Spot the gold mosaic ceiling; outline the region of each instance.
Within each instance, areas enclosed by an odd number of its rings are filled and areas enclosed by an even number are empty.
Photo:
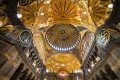
[[[95,32],[96,28],[101,26],[106,21],[110,15],[112,11],[112,8],[109,8],[108,5],[113,3],[109,0],[105,1],[101,0],[89,0],[89,2],[87,1],[79,1],[75,3],[73,0],[51,0],[51,2],[47,3],[47,1],[42,4],[42,7],[40,7],[39,14],[44,13],[43,17],[40,18],[45,18],[44,23],[39,23],[42,24],[47,25],[58,24],[65,23],[69,24],[70,23],[74,25],[81,26],[88,28],[90,31]],[[42,22],[44,21],[39,21]],[[39,27],[41,27],[40,25]]]
[[[107,19],[108,19],[111,14],[112,10],[112,8],[109,8],[108,5],[111,4],[111,0],[104,0],[106,1],[102,0],[90,0],[88,4],[88,8],[92,19],[96,26],[99,27],[104,24]]]
[[[77,18],[79,15],[78,10],[77,12],[78,8],[76,5],[77,4],[75,4],[70,0],[56,0],[52,2],[51,1],[50,9],[48,15],[48,17],[50,17],[49,23],[56,24],[57,23],[61,24],[59,23],[68,23],[66,24],[71,23],[78,23],[79,25],[79,20]]]
[[[94,34],[91,32],[87,31],[87,33],[86,31],[81,42],[80,47],[81,57],[83,57],[82,59],[84,62],[84,60],[87,56],[91,47],[92,47],[92,44],[95,38]]]
[[[25,6],[20,6],[19,4],[18,9],[18,13],[21,14],[22,14],[22,16],[21,20],[25,26],[26,25],[27,27],[31,27],[35,24],[32,23],[34,23],[36,18],[38,14],[38,9],[39,11],[38,6],[36,2],[33,2],[32,4]]]
[[[112,0],[105,0],[107,1],[99,0],[88,0],[90,1],[78,0],[77,2],[73,0],[46,0],[40,1],[38,0],[38,2],[35,1],[31,4],[27,6],[19,6],[20,10],[17,12],[20,13],[24,16],[20,19],[24,22],[25,25],[29,27],[34,26],[36,27],[36,29],[43,27],[49,26],[49,25],[65,23],[68,24],[70,23],[74,25],[86,27],[88,29],[93,32],[95,32],[96,28],[101,26],[109,17],[112,11],[112,8],[109,8],[108,5],[113,3],[110,1]]]
[[[53,56],[46,59],[47,54],[48,56],[47,49],[44,37],[45,37],[44,35],[45,33],[40,32],[40,36],[38,32],[35,32],[40,28],[49,27],[55,24],[71,24],[75,26],[80,26],[84,27],[94,33],[98,27],[99,27],[104,24],[104,22],[108,19],[111,14],[112,10],[112,8],[109,8],[108,5],[111,4],[111,0],[87,0],[89,1],[83,0],[78,0],[77,2],[74,0],[41,0],[43,1],[38,0],[38,4],[36,1],[31,4],[27,6],[22,6],[18,5],[18,13],[22,14],[23,16],[21,19],[22,22],[34,32],[33,37],[34,35],[34,43],[40,54],[41,58],[46,65],[48,70],[51,72],[61,72],[65,69],[64,73],[70,73],[75,71],[76,70],[80,69],[81,64],[77,58],[74,55],[65,53],[57,54],[53,55]],[[83,39],[78,48],[80,49],[82,53],[78,53],[81,55],[85,57],[88,52],[87,50],[90,48],[93,41],[94,36],[92,35],[91,39],[87,38],[83,34]],[[84,36],[86,38],[84,39]],[[86,45],[89,44],[89,46]],[[47,59],[47,63],[46,61]]]
[[[73,73],[78,70],[80,70],[80,68],[81,66],[79,61],[74,55],[66,53],[60,53],[56,54],[52,56],[48,59],[47,58],[46,66],[50,73],[51,72],[59,72],[61,70],[65,70],[70,73],[72,73],[73,71]]]

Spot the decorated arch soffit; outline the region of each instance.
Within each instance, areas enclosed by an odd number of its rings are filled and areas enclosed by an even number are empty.
[[[93,42],[95,38],[94,33],[90,32],[91,31],[86,31],[83,36],[82,40],[79,47],[80,47],[80,49],[81,55],[80,55],[82,59],[82,61],[83,63],[88,54],[90,49],[91,49],[92,45]]]
[[[46,62],[46,58],[48,54],[46,47],[47,49],[46,44],[46,43],[44,39],[44,37],[42,33],[38,31],[39,32],[35,32],[35,34],[33,36],[33,41],[35,46],[40,54],[39,55],[43,62],[44,65]]]

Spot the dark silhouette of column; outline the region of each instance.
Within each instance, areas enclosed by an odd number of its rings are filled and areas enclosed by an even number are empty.
[[[10,80],[18,80],[18,78],[19,78],[22,71],[24,67],[24,64],[20,64],[18,68],[14,73]]]
[[[22,80],[26,80],[28,75],[29,69],[28,68],[20,74],[23,75],[18,79]]]
[[[35,80],[35,75],[34,77],[30,80]],[[41,78],[41,80],[42,80],[42,79]]]
[[[2,66],[5,65],[6,62],[8,61],[6,57],[2,54],[0,54],[0,68],[4,67]]]
[[[30,73],[27,78],[26,80],[31,80],[32,78],[32,73]]]
[[[41,70],[41,74],[40,79],[43,80],[43,75],[44,75],[46,70],[46,66],[44,65],[42,65]]]
[[[116,75],[109,65],[105,65],[105,69],[110,79],[110,80],[114,80],[118,79],[117,75]]]
[[[103,80],[97,75],[95,75],[96,80]]]
[[[96,80],[93,78],[92,76],[92,80]]]
[[[33,63],[35,59],[35,55],[32,55],[31,62]]]
[[[102,80],[110,80],[107,74],[105,73],[101,70],[100,69],[100,73]]]

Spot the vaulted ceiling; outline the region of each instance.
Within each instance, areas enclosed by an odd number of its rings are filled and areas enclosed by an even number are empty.
[[[63,68],[64,69],[69,73],[74,73],[79,70],[80,70],[81,65],[79,61],[74,55],[66,53],[59,53],[57,54],[56,54],[52,56],[48,59],[46,64],[47,68],[50,72],[54,72],[59,74],[59,70],[60,72]]]
[[[96,32],[97,28],[101,27],[110,16],[112,12],[112,7],[109,7],[110,4],[112,4],[111,0],[33,0],[35,1],[30,0],[25,0],[28,1],[29,5],[23,5],[28,2],[22,2],[22,0],[20,0],[19,4],[18,5],[18,14],[22,14],[22,18],[19,19],[26,25],[26,27],[30,28],[33,34],[33,41],[35,46],[40,54],[39,55],[43,62],[51,72],[58,72],[62,70],[63,68],[67,72],[63,72],[65,73],[69,72],[69,73],[76,69],[80,68],[88,53],[95,38],[94,33]],[[75,30],[71,29],[73,32],[70,32],[69,30],[71,25],[75,27],[79,32],[78,33],[79,34],[81,39],[79,41],[80,43],[75,46],[75,49],[70,50],[63,52],[62,51],[53,49],[55,47],[50,47],[50,44],[60,45],[61,47],[60,39],[62,38],[57,38],[61,35],[62,35],[63,38],[63,34],[66,38],[66,35],[69,36],[67,39],[70,39],[68,43],[65,43],[61,45],[67,46],[72,45],[73,42],[78,40],[77,39],[76,36],[79,37],[77,34],[77,32],[75,33],[74,32]],[[2,21],[2,25],[8,23],[10,23],[9,22],[5,16],[1,16],[3,17],[0,17],[0,21]],[[66,29],[59,28],[59,27],[62,23],[64,25],[61,25],[66,27]],[[47,41],[46,36],[47,32],[50,40],[50,41],[46,42]],[[4,12],[0,7],[0,13],[3,14],[4,14]],[[53,36],[49,35],[53,32],[57,32],[52,35]],[[77,65],[75,69],[73,69],[74,65]],[[54,31],[52,31],[53,26],[55,27]],[[49,43],[51,41],[52,42],[48,45],[47,43]],[[73,35],[69,33],[74,33]],[[60,35],[56,35],[59,34],[61,34]],[[69,70],[72,69],[74,70]]]

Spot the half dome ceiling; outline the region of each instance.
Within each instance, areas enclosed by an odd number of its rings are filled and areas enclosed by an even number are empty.
[[[110,16],[112,12],[112,1],[110,0],[89,0],[88,7],[90,8],[88,8],[92,19],[96,26],[99,27],[105,23],[105,22]],[[111,8],[110,6],[111,4]]]
[[[73,22],[73,23],[77,21],[79,22],[79,19],[78,21],[76,17],[80,16],[79,15],[78,10],[77,12],[78,8],[75,3],[74,3],[70,0],[55,0],[51,3],[50,7],[50,11],[49,9],[50,13],[48,16],[52,19],[49,20],[50,23],[68,23]]]
[[[84,62],[84,60],[87,56],[89,52],[90,48],[91,49],[93,41],[94,43],[95,35],[94,34],[88,31],[86,32],[85,33],[83,37],[80,45],[80,50],[82,59]]]
[[[74,55],[66,53],[60,53],[56,54],[52,56],[47,60],[46,65],[47,69],[51,72],[58,72],[62,70],[65,70],[69,73],[73,73],[77,70],[80,70],[81,65],[79,61]]]

